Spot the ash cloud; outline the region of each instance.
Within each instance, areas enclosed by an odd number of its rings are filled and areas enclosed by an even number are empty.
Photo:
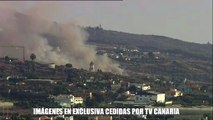
[[[37,15],[34,16],[32,12],[31,15],[27,14],[20,13],[12,10],[6,9],[0,9],[0,45],[13,46],[24,46],[26,50],[26,58],[30,58],[29,57],[31,53],[35,53],[37,57],[37,61],[48,63],[64,64],[69,63],[73,64],[74,67],[87,69],[89,68],[89,64],[92,60],[95,64],[95,68],[100,69],[104,71],[117,73],[120,74],[122,73],[122,69],[120,69],[118,64],[114,62],[105,55],[101,56],[96,55],[96,51],[94,46],[88,45],[85,43],[88,37],[87,32],[83,30],[83,29],[76,25],[71,23],[67,24],[63,24],[43,19]],[[7,49],[7,52],[11,52],[15,55],[17,55],[16,51]],[[3,53],[0,47],[0,57]]]

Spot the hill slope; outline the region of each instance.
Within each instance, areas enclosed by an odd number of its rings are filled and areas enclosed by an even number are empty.
[[[212,58],[212,45],[210,44],[202,44],[187,42],[180,40],[162,36],[150,35],[143,35],[126,33],[108,30],[104,30],[101,28],[94,28],[88,27],[89,28],[86,28],[90,36],[88,42],[91,43],[95,43],[111,45],[121,45],[137,47],[143,49],[155,50],[173,52],[183,54],[193,57],[207,60],[211,60]]]

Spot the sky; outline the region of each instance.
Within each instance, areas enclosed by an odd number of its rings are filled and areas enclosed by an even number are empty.
[[[30,14],[37,14],[42,13],[44,19],[47,19],[63,23],[75,23],[82,26],[96,26],[101,25],[104,29],[121,31],[125,32],[141,34],[157,35],[166,36],[191,42],[202,43],[212,42],[212,0],[125,0],[121,1],[57,1],[53,2],[49,1],[48,2],[42,1],[43,2],[33,1],[16,1],[11,2],[1,1],[0,3],[0,7],[8,8],[16,10],[23,13]]]

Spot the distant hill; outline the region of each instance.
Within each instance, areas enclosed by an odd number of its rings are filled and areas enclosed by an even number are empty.
[[[112,45],[120,45],[136,47],[143,49],[164,51],[176,53],[183,54],[187,56],[198,58],[206,60],[211,60],[212,58],[212,44],[201,44],[189,42],[187,42],[180,40],[172,38],[162,36],[152,35],[145,35],[133,34],[115,31],[109,30],[105,30],[101,28],[97,27],[96,28],[88,27],[85,29],[87,30],[89,34],[89,38],[88,42],[90,43],[94,43]]]

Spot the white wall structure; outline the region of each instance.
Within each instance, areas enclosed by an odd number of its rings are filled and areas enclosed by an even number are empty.
[[[55,63],[51,63],[47,66],[50,67],[48,68],[55,69],[56,65]]]
[[[164,103],[165,101],[165,93],[159,93],[152,91],[147,91],[149,92],[140,91],[142,92],[138,92],[136,93],[134,98],[135,102],[145,104],[149,104],[157,102],[160,103]]]
[[[151,88],[151,86],[147,85],[142,85],[142,90],[147,91],[145,90],[150,90]]]

